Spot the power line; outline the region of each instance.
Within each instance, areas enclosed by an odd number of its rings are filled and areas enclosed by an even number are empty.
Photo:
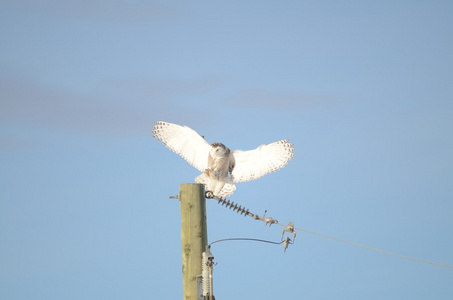
[[[324,237],[345,243],[360,247],[379,252],[386,254],[395,256],[407,259],[434,265],[446,267],[451,268],[453,268],[453,266],[429,261],[411,257],[379,249],[364,245],[349,241],[339,238],[334,237],[320,233],[300,228],[295,227],[294,229],[296,230],[305,232]],[[287,226],[279,223],[275,224],[285,227]]]
[[[285,228],[282,233],[282,240],[284,232],[293,233],[295,239],[296,234],[295,234],[294,230],[301,231],[331,239],[345,243],[360,247],[379,252],[390,255],[424,263],[431,264],[444,267],[453,268],[452,265],[443,264],[411,257],[383,250],[360,244],[335,237],[316,232],[301,228],[294,227],[293,223],[291,222],[287,225],[281,224],[276,220],[270,217],[265,217],[266,211],[262,217],[252,213],[247,209],[226,199],[215,196],[212,196],[207,198],[209,198],[217,200],[219,204],[224,205],[228,208],[232,209],[242,215],[249,216],[257,220],[263,221],[270,226],[273,224],[279,225]],[[278,244],[285,243],[283,241]],[[287,245],[286,243],[285,252]],[[289,239],[287,237],[287,242]]]
[[[267,243],[280,245],[281,244],[285,242],[283,241],[279,242],[275,242],[266,240],[250,238],[226,238],[228,239],[223,239],[215,241],[209,244],[210,247],[211,245],[219,242],[230,241],[251,241],[262,242]]]

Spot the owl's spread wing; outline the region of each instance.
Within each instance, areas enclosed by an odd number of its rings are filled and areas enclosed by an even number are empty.
[[[237,150],[232,152],[235,162],[234,168],[231,174],[234,182],[243,182],[257,179],[269,173],[274,172],[285,166],[294,155],[292,145],[288,140],[281,140],[270,144],[262,145],[255,149],[247,151]]]
[[[154,137],[161,141],[168,148],[183,157],[186,161],[197,169],[202,172],[207,168],[210,149],[210,145],[195,131],[189,127],[160,121],[153,127]]]

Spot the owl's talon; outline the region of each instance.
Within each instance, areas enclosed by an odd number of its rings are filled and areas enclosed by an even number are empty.
[[[215,196],[214,195],[212,191],[206,191],[205,193],[205,197],[209,199],[211,199]]]

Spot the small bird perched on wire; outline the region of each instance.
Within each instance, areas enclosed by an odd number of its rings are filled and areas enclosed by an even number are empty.
[[[234,183],[255,180],[269,173],[274,172],[285,166],[294,155],[294,149],[292,144],[287,140],[282,140],[266,145],[262,145],[255,149],[247,151],[237,150],[232,151],[223,144],[218,142],[210,144],[194,130],[188,127],[170,123],[159,121],[153,128],[154,137],[161,141],[168,148],[183,157],[186,161],[197,169],[203,173],[195,178],[195,182],[204,184],[207,191],[211,192],[215,196],[224,198],[232,194],[236,188]]]

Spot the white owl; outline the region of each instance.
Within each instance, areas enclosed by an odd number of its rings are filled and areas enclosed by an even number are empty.
[[[226,197],[232,194],[236,188],[234,183],[255,180],[269,173],[276,171],[285,166],[294,155],[292,145],[286,140],[282,140],[269,144],[260,146],[253,150],[245,151],[239,150],[231,151],[224,145],[220,143],[209,144],[195,131],[189,127],[165,122],[158,122],[153,128],[154,136],[170,149],[184,158],[190,164],[203,173],[195,178],[196,183],[204,184],[207,191],[211,191],[215,196],[222,197]]]

